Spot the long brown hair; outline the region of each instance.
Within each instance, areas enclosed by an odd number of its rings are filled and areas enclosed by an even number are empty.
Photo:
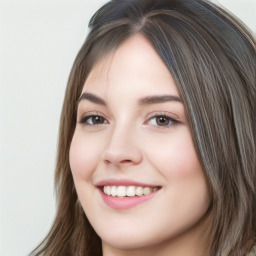
[[[110,52],[115,50],[125,40],[136,33],[144,35],[151,43],[168,68],[174,79],[184,104],[189,122],[195,148],[206,178],[212,199],[210,209],[213,219],[210,229],[209,246],[210,256],[229,256],[244,255],[256,240],[256,84],[256,44],[255,39],[247,28],[236,18],[228,12],[207,1],[201,0],[112,0],[101,8],[92,18],[90,22],[90,32],[75,60],[68,82],[64,101],[60,124],[58,152],[55,176],[55,182],[57,197],[57,214],[51,230],[42,243],[30,255],[58,256],[63,255],[84,256],[93,255],[98,256],[102,255],[101,246],[101,241],[89,223],[78,200],[73,181],[69,163],[69,149],[76,123],[76,112],[77,102],[88,74],[97,61]]]

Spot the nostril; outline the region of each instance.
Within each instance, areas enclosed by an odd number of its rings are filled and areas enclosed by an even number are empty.
[[[132,160],[120,160],[122,161],[115,162],[115,164],[129,164],[133,162]],[[105,164],[109,164],[113,163],[112,161],[105,159],[104,162]]]
[[[106,164],[110,164],[112,162],[108,160],[104,160],[105,165]]]
[[[131,163],[133,161],[129,160],[123,160],[119,162],[122,164]]]

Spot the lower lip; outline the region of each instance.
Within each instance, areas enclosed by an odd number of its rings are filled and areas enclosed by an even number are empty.
[[[114,209],[120,210],[124,210],[132,208],[145,202],[151,199],[155,196],[158,191],[158,190],[147,195],[142,196],[126,197],[121,198],[117,197],[110,196],[106,194],[100,189],[99,190],[101,195],[105,203],[109,206]]]

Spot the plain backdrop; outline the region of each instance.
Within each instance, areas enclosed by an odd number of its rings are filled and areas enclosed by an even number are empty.
[[[59,119],[67,79],[75,57],[88,31],[87,26],[89,19],[98,8],[107,1],[103,0],[88,1],[84,0],[0,0],[0,255],[7,256],[26,256],[39,243],[49,230],[55,214],[55,203],[53,182]],[[219,2],[238,16],[254,31],[256,31],[256,0],[220,0]]]

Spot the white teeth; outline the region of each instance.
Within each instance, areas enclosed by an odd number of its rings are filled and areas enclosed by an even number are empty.
[[[107,189],[106,194],[110,195],[111,193],[111,187],[109,186],[107,186]]]
[[[137,196],[142,196],[143,194],[143,187],[137,187],[136,190],[136,192],[135,192]]]
[[[128,186],[126,191],[126,195],[129,196],[135,196],[135,186]]]
[[[117,196],[120,197],[125,197],[126,195],[126,187],[124,186],[118,186],[117,189]]]
[[[111,196],[116,196],[117,194],[117,190],[116,186],[112,186],[111,189]]]
[[[152,189],[148,187],[145,187],[143,190],[143,194],[146,195],[150,194],[152,191]]]
[[[156,187],[152,188],[152,187],[131,186],[103,186],[103,192],[108,195],[110,195],[114,197],[116,196],[119,197],[123,197],[127,196],[130,197],[147,195],[152,193],[158,190],[160,188]]]

